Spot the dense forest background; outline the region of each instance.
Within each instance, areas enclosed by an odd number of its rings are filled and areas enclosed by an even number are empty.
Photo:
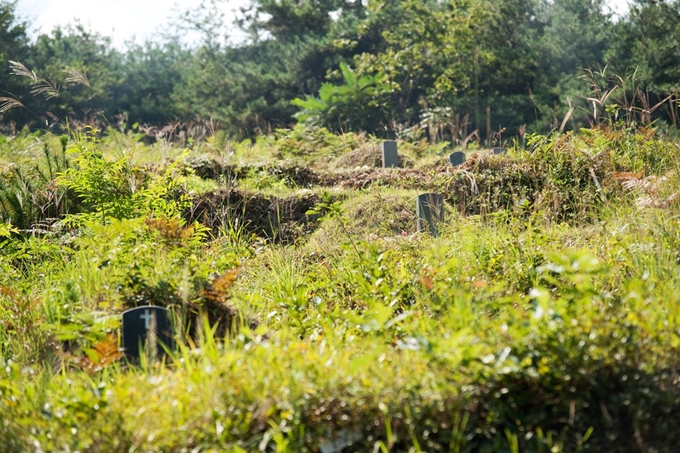
[[[364,131],[387,137],[424,132],[433,140],[443,139],[459,142],[474,140],[490,143],[503,127],[505,136],[523,137],[527,132],[574,129],[600,120],[650,122],[672,131],[678,124],[678,96],[680,92],[680,59],[676,58],[680,39],[680,0],[634,0],[626,17],[614,17],[600,0],[255,0],[241,12],[237,27],[246,38],[235,41],[228,35],[234,26],[225,22],[214,0],[180,17],[164,35],[143,44],[130,44],[122,51],[112,46],[111,40],[80,25],[61,27],[32,41],[27,34],[30,24],[16,15],[15,1],[0,0],[0,127],[10,134],[24,127],[47,128],[104,118],[112,125],[138,128],[149,136],[201,124],[235,138],[246,138],[301,122],[338,131]],[[185,44],[180,36],[188,31],[201,37],[193,44]]]

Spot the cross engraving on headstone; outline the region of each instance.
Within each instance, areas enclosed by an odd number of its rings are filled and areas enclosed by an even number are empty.
[[[125,353],[131,362],[139,362],[142,352],[146,350],[151,358],[157,358],[164,354],[166,350],[174,348],[173,328],[166,308],[155,306],[142,306],[125,311],[122,315],[122,342]]]
[[[427,227],[427,231],[433,236],[439,236],[438,223],[443,222],[444,218],[444,198],[442,194],[432,193],[426,193],[418,196],[416,200],[417,222],[417,227],[418,231],[424,231]]]
[[[449,158],[451,165],[456,166],[463,164],[466,160],[466,156],[464,152],[460,151],[458,151],[450,154]]]
[[[397,141],[385,141],[382,145],[383,168],[397,168],[399,167],[397,147]]]
[[[148,330],[150,326],[150,322],[152,318],[152,316],[149,310],[147,309],[145,309],[143,314],[139,316],[141,317],[140,318],[144,320],[145,328],[147,330]]]

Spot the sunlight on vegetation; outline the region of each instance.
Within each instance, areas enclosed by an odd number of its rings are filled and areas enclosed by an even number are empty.
[[[479,452],[672,451],[680,442],[680,172],[677,59],[675,53],[678,1],[635,1],[629,16],[613,22],[599,1],[450,0],[446,2],[398,1],[254,1],[239,25],[252,36],[243,46],[221,45],[220,27],[207,4],[184,19],[206,36],[193,50],[171,40],[115,52],[107,39],[76,25],[27,42],[26,25],[13,17],[14,3],[0,1],[0,61],[13,71],[0,77],[0,243],[0,452],[85,452]],[[421,193],[443,198],[443,219],[432,236],[417,229]],[[399,168],[383,168],[383,143],[396,139]],[[130,346],[131,324],[123,319],[132,310],[146,337]],[[453,166],[448,156],[456,150],[463,159]]]
[[[680,345],[678,299],[677,145],[651,129],[616,126],[548,136],[531,135],[526,148],[516,147],[505,157],[478,150],[456,171],[441,157],[420,168],[383,169],[360,166],[353,170],[310,166],[296,185],[310,188],[280,199],[266,178],[285,184],[288,173],[267,173],[275,157],[261,167],[220,166],[221,157],[207,152],[216,165],[205,177],[216,189],[194,192],[201,171],[190,166],[197,151],[181,153],[177,160],[141,167],[105,151],[115,140],[88,131],[57,142],[48,134],[35,137],[45,144],[44,152],[4,173],[0,225],[0,308],[3,375],[0,381],[3,445],[18,452],[39,444],[42,450],[179,450],[183,449],[317,451],[320,445],[349,442],[359,451],[495,451],[513,449],[568,451],[636,441],[662,449],[673,435],[665,426],[678,406],[677,359]],[[170,308],[177,316],[177,347],[163,363],[128,364],[119,350],[120,314],[124,309],[149,304]],[[439,190],[446,198],[447,219],[438,238],[415,232],[414,197],[423,190]],[[41,188],[19,205],[10,201],[26,186]],[[286,137],[268,139],[266,147],[289,146]],[[349,179],[366,178],[359,186],[343,184]]]

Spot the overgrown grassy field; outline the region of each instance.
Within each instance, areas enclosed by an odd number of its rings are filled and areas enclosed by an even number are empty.
[[[370,137],[298,127],[250,142],[233,143],[217,135],[184,151],[162,142],[147,144],[134,133],[83,131],[64,136],[26,133],[0,140],[0,451],[13,452],[225,452],[402,452],[435,451],[471,452],[672,451],[680,444],[680,173],[680,145],[648,128],[607,127],[530,138],[498,157],[485,150],[467,150],[467,163],[454,169],[446,160],[451,148],[422,141],[399,142],[402,169],[380,169],[380,142]],[[119,350],[122,311],[147,304],[169,307],[175,315],[178,347],[162,362],[146,359],[139,366],[128,364]],[[438,237],[416,232],[415,197],[424,191],[444,194],[447,216]]]

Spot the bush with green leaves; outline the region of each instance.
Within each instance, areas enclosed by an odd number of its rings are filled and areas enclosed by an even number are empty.
[[[148,174],[138,167],[133,166],[129,156],[124,155],[111,160],[106,158],[98,148],[97,130],[90,130],[74,138],[76,146],[71,148],[73,164],[58,178],[58,184],[71,190],[77,195],[88,211],[67,217],[66,222],[78,223],[88,220],[96,220],[105,223],[112,219],[121,219],[147,216],[168,218],[179,217],[189,204],[188,197],[183,191],[177,176],[180,158],[176,160],[159,174]]]
[[[376,132],[391,119],[385,110],[385,105],[380,104],[379,94],[389,90],[390,86],[386,81],[383,74],[369,75],[357,75],[346,63],[340,63],[340,72],[342,76],[342,85],[336,85],[328,82],[323,84],[319,90],[318,97],[297,98],[290,102],[301,109],[295,116],[299,122],[309,125],[325,127],[335,131],[371,131]]]

